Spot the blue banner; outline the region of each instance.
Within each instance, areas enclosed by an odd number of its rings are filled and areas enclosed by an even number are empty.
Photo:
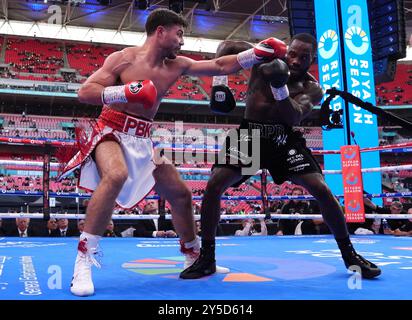
[[[343,79],[342,64],[340,38],[338,20],[338,13],[336,4],[336,0],[315,0],[315,7],[316,29],[318,45],[318,57],[319,79],[321,85],[324,91],[334,86],[343,91]],[[339,150],[341,146],[345,144],[345,134],[344,129],[334,129],[329,131],[323,131],[323,146],[325,150]],[[326,175],[325,178],[328,185],[334,194],[343,194],[343,181],[341,175]],[[337,170],[341,169],[341,164],[340,155],[324,155],[324,161],[325,169],[330,170]],[[333,110],[339,110],[344,108],[344,102],[340,97],[336,97],[330,105]],[[327,96],[328,95],[324,95],[324,100]]]
[[[358,97],[364,101],[376,104],[371,42],[370,37],[367,0],[340,0],[341,9],[342,27],[344,34],[344,50],[347,91]],[[355,134],[352,143],[358,144],[361,148],[378,146],[379,144],[377,119],[375,115],[352,104],[349,104],[349,117],[350,131]],[[382,189],[381,186],[381,173],[363,173],[363,179],[364,189],[370,193],[380,193]],[[361,154],[361,158],[362,168],[376,167],[380,167],[380,161],[379,152],[367,152]]]

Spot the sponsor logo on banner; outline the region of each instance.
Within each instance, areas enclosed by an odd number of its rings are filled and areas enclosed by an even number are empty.
[[[0,277],[2,276],[5,262],[6,262],[6,260],[10,259],[10,257],[4,256],[0,256]]]
[[[343,91],[344,85],[344,81],[342,68],[341,45],[339,39],[344,36],[340,34],[339,29],[336,0],[314,0],[315,10],[315,15],[316,31],[318,43],[318,58],[319,82],[325,92],[333,87]],[[325,150],[335,150],[340,148],[340,146],[345,144],[344,129],[334,129],[332,130],[323,130],[323,146]],[[326,183],[330,186],[331,190],[334,194],[343,194],[343,184],[341,175],[330,174],[325,176]],[[327,170],[340,170],[340,155],[326,154],[324,157],[324,168]],[[341,97],[337,96],[330,103],[330,107],[334,112],[343,109],[344,103]],[[329,96],[325,94],[322,101]]]
[[[345,42],[351,52],[357,55],[362,55],[366,53],[369,48],[369,40],[367,35],[365,31],[364,31],[360,28],[356,26],[352,26],[346,31],[345,36]],[[353,39],[357,39],[357,44],[355,44],[355,40]],[[359,43],[360,41],[360,45],[358,45]]]
[[[19,279],[23,286],[23,290],[20,291],[20,295],[29,296],[34,296],[41,295],[42,293],[40,285],[33,262],[33,256],[21,256],[19,260],[21,266],[21,270],[20,274]]]
[[[348,147],[348,148],[344,150],[343,156],[346,158],[344,159],[351,160],[355,157],[356,157],[356,150],[354,148],[350,147]]]
[[[352,200],[348,203],[348,207],[349,211],[354,212],[358,212],[360,209],[360,203],[355,199],[353,200]]]
[[[360,150],[359,146],[341,146],[342,175],[344,178],[344,197],[346,218],[347,222],[365,222],[365,216],[363,198],[363,188],[360,155]]]
[[[359,178],[356,174],[352,172],[353,173],[348,174],[345,179],[346,183],[350,185],[354,185],[358,184],[359,180]]]
[[[342,0],[337,2],[339,4],[341,15],[341,19],[344,55],[345,59],[347,91],[365,102],[369,102],[373,105],[376,103],[373,65],[372,56],[372,51],[370,39],[370,25],[367,0]],[[350,127],[350,132],[353,132],[357,143],[361,148],[374,147],[379,144],[377,117],[368,111],[356,105],[349,103],[348,116]],[[371,193],[382,193],[381,172],[370,172],[363,174],[363,179],[364,189]],[[380,166],[379,151],[363,153],[362,158],[363,167],[371,168]],[[375,204],[382,204],[381,199],[372,199]]]
[[[319,39],[318,45],[319,55],[324,59],[328,59],[332,58],[335,54],[337,50],[339,45],[337,32],[334,30],[328,29],[323,33]]]

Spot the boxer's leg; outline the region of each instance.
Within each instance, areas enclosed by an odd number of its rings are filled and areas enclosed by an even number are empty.
[[[194,219],[192,211],[192,196],[191,191],[180,176],[173,164],[164,162],[163,164],[158,164],[156,168],[153,172],[155,183],[154,189],[155,189],[157,193],[170,203],[171,207],[173,224],[176,231],[182,241],[186,243],[195,239],[196,235]]]
[[[94,288],[91,269],[93,264],[99,267],[99,262],[94,258],[98,251],[98,244],[99,240],[111,218],[116,199],[128,175],[127,168],[120,145],[116,142],[111,140],[102,142],[96,147],[95,154],[95,159],[99,174],[101,179],[88,204],[84,231],[80,237],[71,288],[71,292],[75,295],[80,296],[88,296],[94,294]]]
[[[192,196],[191,191],[184,182],[174,166],[166,159],[162,159],[164,160],[162,164],[157,164],[157,168],[152,172],[155,179],[155,191],[170,203],[171,207],[173,224],[177,233],[180,238],[181,251],[185,256],[185,268],[191,265],[196,260],[200,253],[200,242],[199,237],[196,236],[196,231],[192,209]]]
[[[344,215],[341,206],[327,185],[323,177],[320,173],[307,173],[309,174],[295,175],[289,178],[294,183],[304,187],[309,193],[315,197],[318,202],[323,219],[334,235],[346,266],[347,268],[351,267],[358,268],[363,278],[373,278],[380,275],[381,271],[377,266],[356,253],[350,240]]]
[[[115,204],[116,199],[120,192],[124,183],[128,176],[127,166],[120,145],[115,141],[108,140],[101,143],[96,147],[95,154],[95,160],[99,173],[101,179],[91,198],[87,207],[87,212],[84,231],[91,234],[98,235],[102,235],[111,219],[112,214]]]
[[[222,166],[214,168],[206,187],[201,206],[202,242],[207,241],[215,241],[217,227],[220,221],[221,197],[228,188],[240,181],[243,177],[239,168]]]
[[[201,210],[202,242],[201,256],[193,264],[193,265],[186,269],[180,274],[180,278],[185,279],[196,279],[215,273],[213,272],[224,273],[218,270],[220,267],[216,266],[215,255],[215,240],[217,227],[220,220],[220,199],[225,190],[232,185],[240,181],[243,177],[239,168],[229,167],[216,167],[213,171],[206,188],[202,203]]]

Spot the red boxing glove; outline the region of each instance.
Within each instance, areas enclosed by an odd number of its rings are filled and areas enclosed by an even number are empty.
[[[238,54],[237,58],[239,63],[243,69],[249,69],[255,64],[263,62],[277,58],[284,58],[286,54],[287,48],[286,44],[282,41],[278,39],[272,37],[264,40],[259,43],[253,48],[242,52]]]
[[[272,37],[272,38],[265,39],[255,46],[254,51],[256,56],[262,60],[272,60],[276,58],[284,58],[286,54],[287,48],[286,44],[282,41],[276,38]]]
[[[137,81],[131,82],[125,85],[119,86],[113,86],[105,88],[102,92],[102,100],[103,104],[109,105],[115,103],[137,103],[142,104],[145,109],[149,109],[155,106],[157,99],[157,90],[152,81],[150,80],[141,80]]]

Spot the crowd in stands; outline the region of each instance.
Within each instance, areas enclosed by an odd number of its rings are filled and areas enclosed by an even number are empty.
[[[169,89],[165,97],[171,99],[195,100],[208,100],[208,96],[205,93],[204,88],[202,89],[201,85],[202,81],[196,77],[186,76],[182,76],[173,86],[171,89]]]
[[[90,129],[92,119],[84,118],[45,117],[32,115],[28,116],[23,113],[22,115],[0,114],[0,135],[8,137],[43,138],[56,139],[74,139],[74,127],[79,125]],[[236,127],[233,125],[210,125],[206,126],[199,124],[184,123],[184,127],[182,132],[176,133],[175,123],[171,122],[155,122],[152,128],[152,140],[156,143],[182,143],[187,145],[198,144],[202,138],[208,137],[212,138],[217,136],[216,144],[221,145],[224,137],[229,129]],[[398,131],[400,127],[379,127],[379,144],[384,145],[400,143],[408,141],[410,137],[404,137]],[[301,130],[307,141],[307,145],[311,148],[320,149],[323,147],[322,138],[322,131],[320,127],[297,127],[296,130]],[[163,128],[168,131],[162,131]]]
[[[81,219],[76,221],[65,218],[51,218],[47,221],[36,219],[32,219],[28,217],[20,217],[13,219],[0,219],[0,236],[21,237],[77,237],[83,232],[85,220]],[[110,221],[104,234],[105,237],[115,237],[119,236],[114,229],[114,225],[112,221]],[[10,213],[19,213],[15,210],[10,210]]]
[[[87,44],[78,44],[66,43],[66,50],[68,61],[69,67],[76,69],[80,75],[87,78],[103,65],[104,60],[112,53],[118,50],[117,48],[109,46],[102,46]]]
[[[20,73],[30,73],[51,74],[55,74],[60,68],[64,67],[63,54],[63,50],[58,43],[52,42],[41,41],[34,39],[29,39],[7,38],[5,62],[10,65],[12,71]]]
[[[12,176],[8,175],[0,174],[0,191],[20,191],[39,192],[43,192],[43,184],[42,177],[38,176]],[[70,177],[57,182],[53,179],[52,179],[49,186],[49,191],[56,192],[69,192],[71,193],[76,191],[77,181],[74,177]]]
[[[398,63],[396,76],[394,81],[382,84],[377,85],[375,88],[377,102],[377,105],[384,105],[388,106],[393,105],[405,105],[412,104],[412,97],[411,93],[412,83],[412,64],[402,64]]]
[[[56,41],[52,42],[43,40],[11,37],[0,38],[0,46],[5,45],[5,54],[3,58],[0,54],[0,64],[8,64],[8,68],[1,69],[0,77],[36,81],[82,83],[101,66],[108,55],[122,48],[106,45],[101,45]],[[396,77],[394,81],[382,84],[376,85],[376,99],[378,105],[406,105],[412,103],[412,93],[410,89],[412,85],[412,68],[410,64],[398,63]],[[192,77],[184,76],[170,89],[166,97],[172,99],[195,100],[208,100],[212,79],[211,77]],[[237,101],[244,101],[246,97],[246,88],[249,75],[247,71],[242,70],[236,74],[229,76],[229,85]],[[200,54],[184,54],[189,57],[196,60],[207,59],[211,58]],[[309,71],[318,79],[317,66],[313,65]],[[68,67],[72,72],[65,71]]]

